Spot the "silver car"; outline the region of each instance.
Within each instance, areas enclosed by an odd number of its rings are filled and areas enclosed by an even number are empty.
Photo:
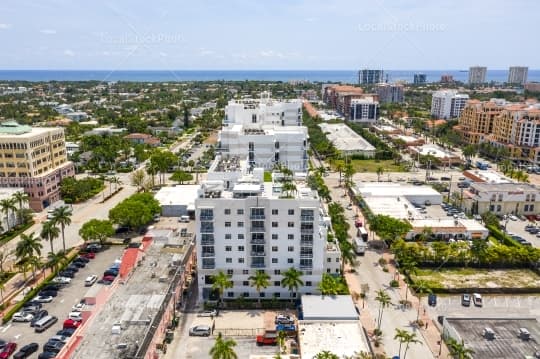
[[[203,325],[200,325],[190,328],[189,333],[190,336],[210,336],[211,332],[211,328],[209,326]]]

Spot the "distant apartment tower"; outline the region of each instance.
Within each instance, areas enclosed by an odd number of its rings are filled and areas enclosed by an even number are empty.
[[[540,92],[540,83],[536,82],[530,82],[524,84],[524,89],[531,92]]]
[[[363,69],[359,71],[359,84],[375,84],[384,82],[384,74],[383,70],[382,70]]]
[[[60,183],[64,177],[71,177],[75,175],[74,165],[68,161],[64,132],[63,128],[44,128],[21,125],[13,121],[8,121],[0,124],[0,187],[24,188],[29,197],[29,204],[32,209],[39,211],[60,199]]]
[[[402,84],[398,84],[379,83],[381,84],[377,84],[375,90],[379,98],[379,102],[384,103],[399,103],[403,102],[404,96],[404,89]]]
[[[443,90],[434,92],[432,96],[431,115],[432,117],[440,119],[448,119],[452,118],[459,117],[469,98],[468,94],[458,94],[456,90]]]
[[[426,74],[422,73],[416,73],[414,74],[413,83],[416,85],[421,85],[426,83]]]
[[[349,111],[348,120],[355,123],[366,124],[371,124],[377,121],[379,114],[379,103],[373,96],[367,96],[361,99],[355,99],[351,100]]]
[[[482,84],[486,83],[486,81],[487,67],[475,66],[469,68],[468,84],[473,85],[478,84]]]
[[[485,137],[493,132],[493,125],[495,117],[501,113],[507,103],[504,99],[492,99],[489,101],[469,100],[461,113],[458,121],[458,125],[453,128],[460,136],[463,142],[470,144],[478,144],[484,141]]]
[[[516,84],[523,85],[527,82],[528,72],[528,67],[516,66],[514,66],[509,68],[508,83],[511,84]]]
[[[443,83],[453,83],[454,81],[453,76],[448,74],[442,74],[441,77],[440,82]]]

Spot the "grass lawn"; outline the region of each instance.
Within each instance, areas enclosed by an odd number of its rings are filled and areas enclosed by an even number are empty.
[[[426,281],[429,287],[434,289],[441,288],[540,288],[540,276],[531,270],[525,269],[496,269],[458,268],[444,269],[435,271],[430,269],[422,269],[418,270],[417,274],[412,276],[412,281],[422,280]]]
[[[384,173],[393,172],[406,172],[405,168],[399,165],[396,165],[393,160],[381,160],[368,159],[364,160],[351,160],[354,170],[358,173],[367,172],[371,172],[375,173],[379,167],[382,167],[384,171],[383,174],[384,177]],[[338,163],[340,161],[335,161]],[[334,167],[335,170],[335,164]]]

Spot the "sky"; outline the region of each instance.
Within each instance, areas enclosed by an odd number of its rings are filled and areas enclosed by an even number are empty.
[[[0,8],[0,69],[147,70],[245,70],[261,69],[276,70],[347,70],[363,68],[379,68],[396,70],[419,69],[427,70],[465,69],[473,65],[482,65],[492,69],[506,69],[512,65],[523,65],[533,69],[540,69],[540,49],[537,42],[540,1],[534,0],[369,0],[136,0],[1,0]]]

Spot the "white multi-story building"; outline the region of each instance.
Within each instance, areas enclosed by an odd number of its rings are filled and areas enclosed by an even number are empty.
[[[486,81],[487,67],[478,66],[474,66],[469,68],[469,73],[468,80],[469,84],[473,85],[476,84],[482,84],[486,83]]]
[[[517,66],[513,66],[509,68],[508,83],[511,84],[516,84],[523,85],[527,82],[528,72],[528,67]]]
[[[353,99],[350,101],[349,116],[348,115],[349,121],[357,123],[371,124],[377,121],[379,113],[379,103],[374,97],[370,96],[365,97],[360,99]]]
[[[294,171],[305,171],[307,167],[307,128],[303,126],[301,121],[302,115],[301,102],[295,100],[286,102],[279,102],[268,98],[267,94],[263,94],[260,100],[253,100],[231,101],[226,107],[224,125],[218,136],[218,152],[231,157],[239,157],[243,159],[247,159],[250,166],[271,169],[277,164],[281,164]]]
[[[467,102],[470,97],[466,94],[460,94],[455,90],[440,90],[442,91],[437,91],[432,94],[432,98],[431,113],[432,117],[440,119],[447,119],[459,117]]]
[[[290,298],[292,293],[281,285],[284,272],[291,268],[302,271],[303,286],[298,289],[300,293],[316,295],[323,273],[340,274],[340,254],[337,244],[327,242],[327,232],[330,222],[323,212],[320,198],[305,182],[305,175],[297,174],[293,182],[297,189],[286,191],[281,173],[273,173],[272,180],[264,181],[264,168],[251,169],[245,161],[234,158],[217,156],[208,174],[208,180],[202,183],[195,204],[198,271],[199,279],[198,296],[200,301],[218,299],[212,287],[212,276],[221,271],[229,275],[234,285],[223,293],[225,299],[243,296],[249,298]],[[259,294],[248,279],[259,271],[263,271],[270,276],[270,285]]]

